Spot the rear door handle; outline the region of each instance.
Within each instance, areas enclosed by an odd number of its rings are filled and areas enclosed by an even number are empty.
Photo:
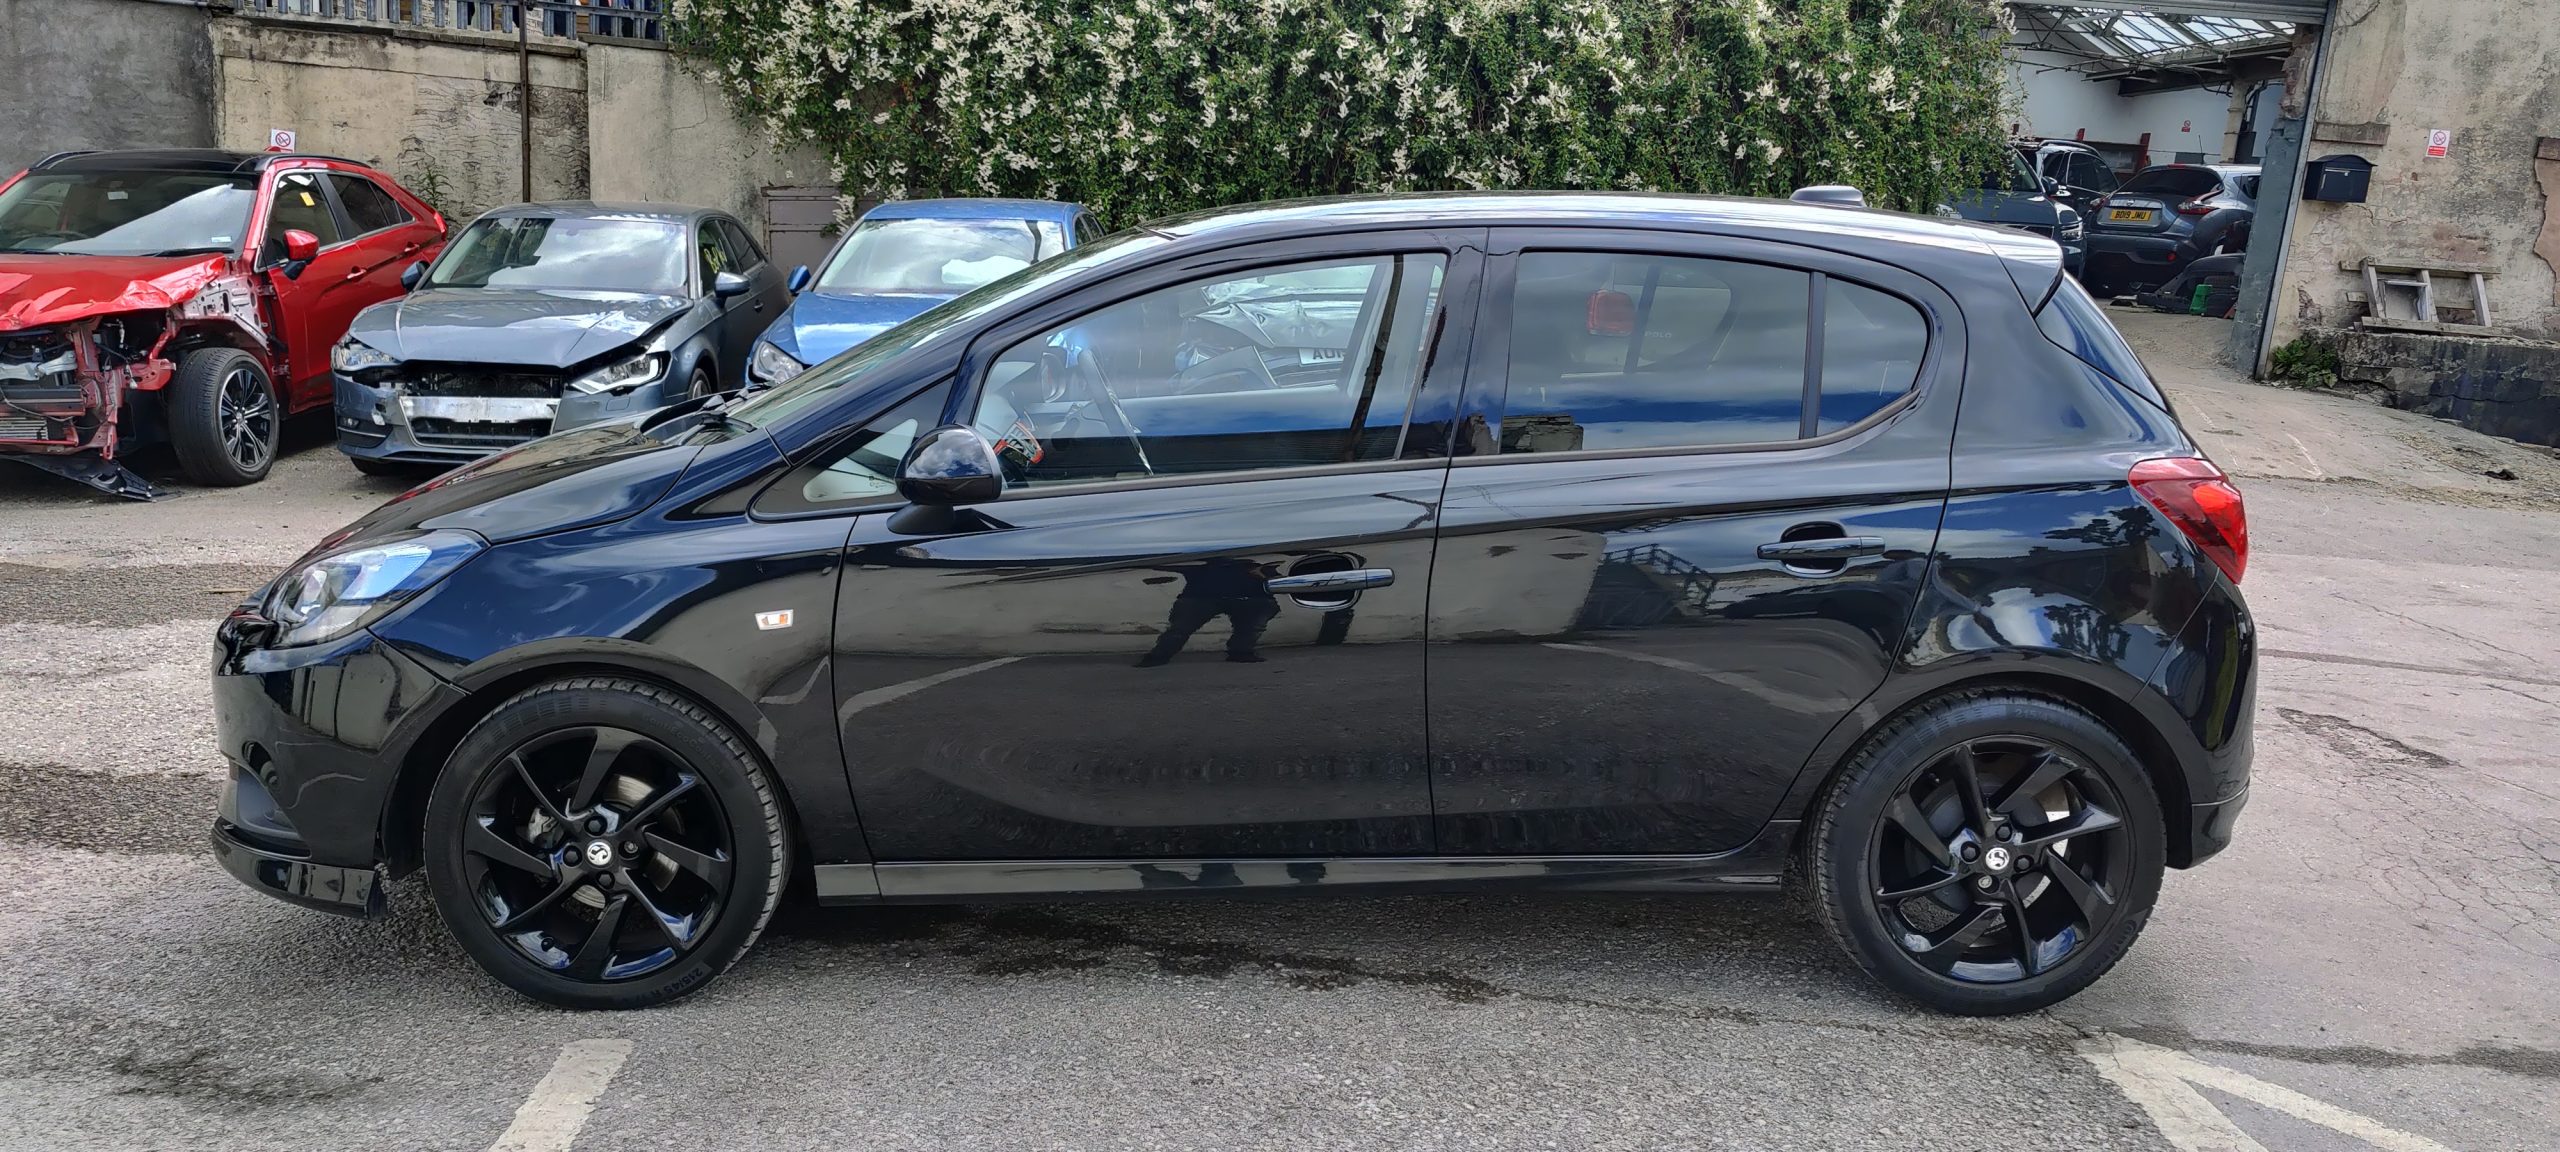
[[[1312,593],[1350,591],[1389,586],[1393,583],[1394,573],[1389,569],[1357,569],[1285,576],[1269,579],[1266,588],[1276,594],[1297,596]]]
[[[1854,557],[1883,554],[1886,550],[1884,538],[1869,536],[1848,536],[1819,538],[1768,543],[1758,546],[1757,553],[1761,559],[1782,561],[1829,560],[1842,560]]]

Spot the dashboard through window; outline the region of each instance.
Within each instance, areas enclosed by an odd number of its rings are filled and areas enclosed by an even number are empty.
[[[1100,309],[1007,348],[989,368],[971,424],[999,450],[1009,488],[1394,459],[1427,350],[1446,266],[1442,254],[1376,254],[1278,266],[1169,286]]]

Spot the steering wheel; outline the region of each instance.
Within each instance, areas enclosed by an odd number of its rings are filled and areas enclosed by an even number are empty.
[[[1149,474],[1154,473],[1141,437],[1113,392],[1090,351],[1081,347],[1052,350],[1064,360],[1072,391],[1081,391],[1089,404],[1096,406],[1110,431],[1127,439],[1141,468]]]

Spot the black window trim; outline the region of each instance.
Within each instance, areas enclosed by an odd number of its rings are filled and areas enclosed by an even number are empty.
[[[1449,357],[1452,341],[1464,353],[1473,325],[1450,322],[1463,275],[1480,275],[1481,265],[1465,258],[1483,253],[1486,230],[1477,226],[1444,228],[1407,224],[1374,230],[1241,243],[1220,249],[1168,256],[1126,270],[1104,281],[1055,296],[977,331],[964,348],[940,426],[967,425],[994,361],[1016,343],[1128,299],[1209,277],[1289,265],[1430,253],[1443,258],[1443,285],[1415,386],[1408,397],[1401,437],[1409,434],[1422,397],[1445,372],[1463,380],[1462,357]],[[1450,458],[1438,456],[1087,481],[1007,489],[995,502],[1090,494],[1373,472],[1380,473],[1448,467]]]
[[[1467,381],[1471,395],[1461,399],[1461,412],[1483,415],[1495,434],[1495,451],[1488,455],[1455,457],[1454,467],[1473,467],[1544,462],[1781,452],[1832,446],[1862,436],[1921,403],[1933,391],[1949,341],[1944,334],[1947,319],[1933,303],[1853,273],[1872,267],[1927,280],[1911,270],[1792,243],[1709,233],[1560,225],[1497,229],[1486,270]],[[1818,428],[1822,291],[1829,280],[1837,279],[1882,293],[1920,310],[1929,338],[1910,390],[1862,420],[1829,433],[1783,440],[1526,453],[1501,453],[1498,430],[1506,402],[1481,406],[1482,390],[1507,397],[1509,383],[1510,309],[1519,257],[1533,251],[1601,252],[1752,263],[1808,273],[1811,285],[1806,372],[1807,418]]]

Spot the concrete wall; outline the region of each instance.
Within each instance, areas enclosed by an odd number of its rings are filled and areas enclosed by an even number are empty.
[[[769,225],[762,196],[764,188],[833,184],[829,162],[814,146],[778,146],[763,125],[739,119],[725,94],[677,55],[659,48],[602,43],[587,44],[588,167],[593,196],[605,200],[671,201],[720,208],[735,213],[763,237]]]
[[[340,155],[380,166],[457,221],[520,198],[518,51],[512,37],[260,17],[218,19],[211,24],[219,146],[249,150],[264,149],[271,128],[293,128],[302,150]],[[589,194],[587,69],[577,44],[534,44],[530,58],[534,95],[534,196],[538,199],[584,198]]]
[[[2333,26],[2313,105],[2307,155],[2354,154],[2375,162],[2369,201],[2361,204],[2301,203],[2276,299],[2276,344],[2308,327],[2345,327],[2362,311],[2346,295],[2362,289],[2361,276],[2338,267],[2369,256],[2489,265],[2501,273],[2490,282],[2496,321],[2503,332],[2532,337],[2560,338],[2560,176],[2560,145],[2537,146],[2560,132],[2560,7],[2549,0],[2470,0],[2457,6],[2420,0],[2373,0],[2346,8],[2366,13]],[[2449,157],[2426,157],[2427,132],[2438,127],[2453,132]]]
[[[2178,152],[2199,152],[2215,162],[2226,158],[2226,129],[2231,117],[2231,96],[2202,88],[2119,96],[2116,81],[2093,81],[2068,68],[2075,60],[2055,53],[2028,51],[2013,53],[2009,81],[2013,102],[2022,109],[2023,120],[2016,125],[2022,134],[2052,138],[2084,138],[2093,142],[2136,144],[2148,133],[2153,163],[2170,163]]]
[[[214,116],[206,100],[213,71],[205,11],[192,5],[124,0],[0,0],[0,178],[52,152],[78,148],[137,147],[207,147],[215,142]]]

